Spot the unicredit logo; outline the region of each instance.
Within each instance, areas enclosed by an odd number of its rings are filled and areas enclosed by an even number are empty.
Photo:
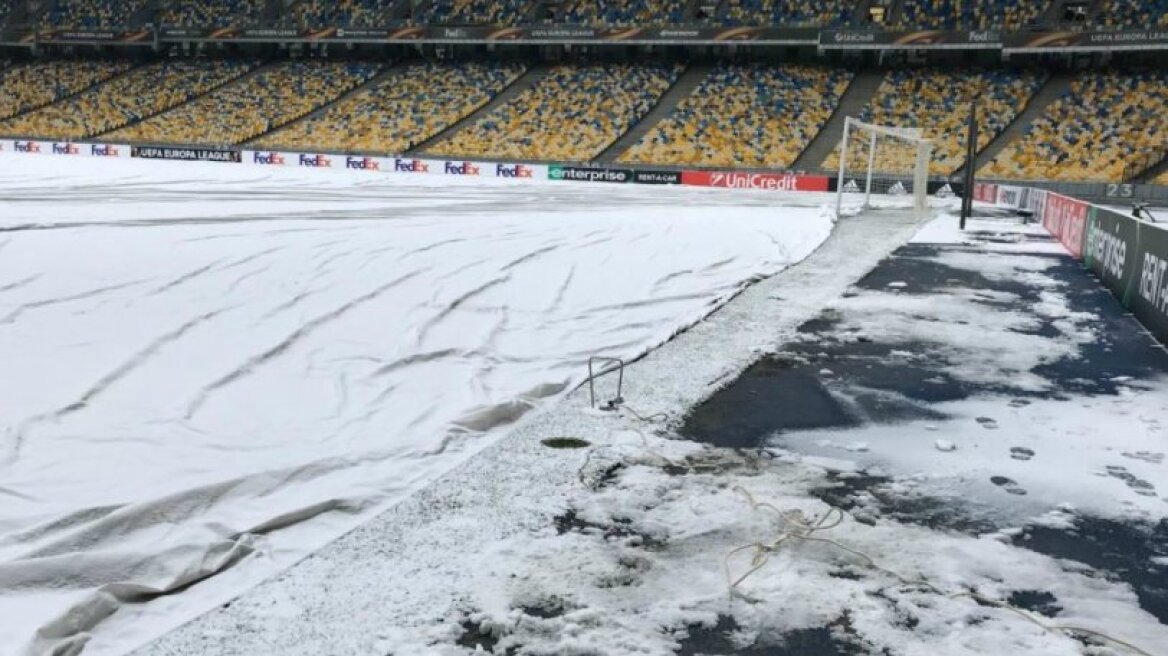
[[[100,146],[96,145],[91,145],[91,156],[108,157],[119,157],[119,151],[115,146],[105,145]]]
[[[476,176],[480,175],[480,168],[469,162],[455,163],[445,162],[445,173],[451,175],[463,175]]]
[[[423,173],[429,173],[429,165],[419,160],[407,160],[395,159],[394,170],[400,172]]]
[[[331,160],[323,155],[316,155],[310,156],[302,154],[299,157],[299,165],[303,167],[307,167],[322,168],[331,167]]]
[[[380,163],[376,160],[368,157],[360,158],[346,157],[346,168],[349,169],[361,170],[380,171]]]
[[[255,164],[264,165],[270,165],[283,166],[286,164],[285,159],[283,156],[277,153],[263,153],[257,152],[253,154],[253,160]]]
[[[52,153],[56,154],[71,155],[75,155],[80,153],[79,148],[73,144],[62,144],[54,143],[52,146]]]
[[[496,170],[496,177],[515,178],[533,178],[534,169],[521,165],[508,166],[499,164]]]
[[[23,143],[18,141],[14,143],[14,151],[24,153],[40,153],[41,151],[40,145],[34,142],[25,142]]]
[[[711,175],[711,185],[715,186],[742,189],[755,189],[787,191],[794,191],[798,189],[797,177],[793,175],[783,175],[748,173],[732,173],[716,172]]]

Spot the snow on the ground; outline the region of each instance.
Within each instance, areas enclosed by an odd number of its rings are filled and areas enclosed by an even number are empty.
[[[1118,656],[1130,652],[1095,635],[1088,646],[1057,627],[1078,627],[1130,642],[1153,654],[1168,641],[1168,629],[1142,608],[1131,587],[1100,570],[1012,545],[1012,528],[979,536],[847,514],[838,526],[816,534],[839,544],[790,540],[730,594],[728,581],[748,572],[754,552],[737,548],[772,541],[791,526],[764,507],[752,508],[740,488],[762,503],[815,518],[829,511],[813,490],[846,479],[870,454],[910,450],[905,467],[978,471],[992,454],[977,454],[976,432],[1009,435],[1021,426],[1000,411],[1008,399],[980,399],[995,409],[996,428],[974,419],[990,410],[971,404],[949,421],[897,426],[904,435],[863,436],[864,429],[840,435],[841,448],[822,455],[775,451],[749,454],[678,441],[667,422],[636,419],[660,411],[675,419],[763,353],[796,338],[795,330],[909,235],[877,216],[845,220],[823,249],[799,266],[744,293],[707,321],[628,368],[624,394],[629,410],[618,415],[590,410],[585,389],[522,421],[515,432],[410,498],[276,578],[143,649],[142,654],[469,654],[481,650],[537,654],[671,654],[686,643],[690,653],[762,652],[799,629],[821,629],[866,653],[894,653],[908,656],[1018,654]],[[1094,401],[1092,408],[1031,403],[1029,420],[1046,415],[1044,443],[1020,469],[1052,462],[1044,476],[1052,484],[1066,466],[1063,488],[1078,485],[1085,461],[1102,455],[1081,450],[1083,442],[1105,442],[1157,466],[1147,434],[1117,436],[1113,430],[1137,433],[1147,417],[1162,417],[1164,394],[1143,381],[1117,397]],[[1049,595],[1051,617],[999,607],[1020,595]],[[590,448],[555,451],[540,444],[554,435],[588,440]],[[1045,525],[1070,524],[1069,505],[1042,512]],[[1017,275],[1042,275],[1038,262],[1022,256]],[[1010,509],[1023,497],[999,490],[1000,507]],[[1043,301],[1044,312],[1058,313],[1057,290]],[[986,275],[1005,273],[1004,263],[986,259]],[[1090,486],[1085,494],[1116,495]]]
[[[138,611],[124,605],[210,577],[231,582],[216,593],[227,597],[294,562],[490,445],[509,423],[581,379],[590,354],[636,357],[706,315],[752,280],[775,273],[807,256],[828,236],[832,224],[816,199],[778,204],[774,194],[736,194],[687,189],[557,184],[522,186],[405,179],[246,169],[223,165],[6,157],[0,167],[0,560],[0,653],[70,651],[98,634],[89,653],[125,651],[215,602],[192,589],[165,599],[168,615],[125,628],[113,639],[101,639],[103,622]]]

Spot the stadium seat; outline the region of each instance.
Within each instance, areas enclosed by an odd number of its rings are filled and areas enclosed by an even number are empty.
[[[131,125],[102,136],[107,141],[220,145],[238,144],[286,124],[319,108],[372,77],[379,70],[375,64],[314,61],[297,61],[272,65],[195,100],[142,122]]]
[[[122,27],[130,26],[132,18],[145,4],[145,0],[56,0],[51,9],[44,14],[41,20],[42,26],[60,28],[75,28]]]
[[[728,167],[788,168],[831,116],[851,78],[851,73],[838,69],[800,65],[720,65],[708,75],[691,95],[680,102],[670,115],[655,126],[634,146],[621,156],[621,162]]]
[[[903,0],[899,15],[894,17],[892,23],[896,27],[912,29],[974,30],[998,29],[1017,30],[1036,20],[1049,6],[1049,1],[983,0]]]
[[[165,24],[190,26],[219,27],[254,24],[262,20],[267,0],[190,0],[181,2],[174,2],[168,5],[161,14],[161,22]]]
[[[754,26],[779,25],[791,27],[796,26],[817,26],[828,27],[837,26],[850,20],[853,3],[843,0],[721,0],[710,21],[719,25],[732,26]]]
[[[1104,0],[1093,26],[1104,29],[1146,29],[1150,28],[1168,26],[1168,0]]]
[[[486,103],[524,72],[522,65],[495,65],[471,63],[451,64],[420,63],[395,69],[365,89],[332,106],[322,114],[275,132],[255,142],[256,147],[270,149],[296,149],[397,154],[408,150],[463,118]]]
[[[679,24],[685,22],[685,8],[687,3],[682,0],[578,0],[569,4],[563,18],[564,23],[615,27],[660,24]]]
[[[439,24],[443,23],[462,24],[492,24],[507,25],[525,22],[532,11],[532,0],[432,0],[422,11],[415,13],[412,22],[416,24]]]
[[[929,171],[936,175],[950,175],[965,164],[968,127],[968,108],[972,98],[979,100],[978,151],[982,149],[1012,122],[1042,85],[1045,76],[1033,71],[1000,70],[988,71],[961,71],[926,69],[903,69],[890,72],[860,115],[861,121],[884,126],[921,129],[925,137],[932,140],[933,154]],[[888,148],[878,152],[874,165],[876,171],[896,173],[912,170],[916,150]],[[849,159],[848,169],[867,169],[868,153],[867,144],[860,144]],[[839,167],[839,151],[838,147],[823,164],[829,171]]]
[[[245,73],[253,64],[243,62],[205,61],[173,61],[145,66],[90,89],[78,95],[35,111],[0,122],[0,134],[25,137],[77,139],[101,134],[135,121],[151,116],[188,100]]]
[[[132,64],[122,61],[104,61],[100,60],[80,61],[57,61],[22,64],[0,71],[0,119],[7,118],[48,104],[64,97],[78,92],[130,69]]]
[[[430,149],[433,154],[453,156],[578,161],[591,160],[647,113],[680,74],[683,66],[671,64],[599,64],[595,65],[564,65],[553,67],[543,79],[508,102]]]
[[[1168,131],[1168,73],[1150,71],[1129,73],[1113,72],[1085,72],[1078,75],[1067,94],[1050,104],[1042,115],[1027,127],[1025,134],[1007,146],[996,158],[980,170],[987,177],[1076,181],[1121,182],[1140,171],[1129,171],[1133,163],[1156,161],[1164,150]]]
[[[388,13],[396,0],[300,0],[292,9],[296,22],[308,28],[341,26],[364,27],[382,26],[389,24]]]

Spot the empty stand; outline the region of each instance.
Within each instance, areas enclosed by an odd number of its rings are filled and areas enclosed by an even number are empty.
[[[78,139],[97,135],[153,115],[187,101],[245,73],[253,65],[245,62],[205,61],[178,61],[158,63],[142,67],[55,104],[0,122],[0,134],[25,137]]]
[[[1050,5],[1050,0],[1018,2],[1014,0],[902,0],[891,23],[898,27],[914,29],[973,30],[998,29],[1017,30],[1037,20]]]
[[[330,102],[375,75],[379,68],[374,64],[308,61],[271,65],[196,100],[150,119],[107,134],[104,140],[136,142],[223,145],[238,144],[280,127]]]
[[[272,149],[297,149],[363,153],[400,154],[415,147],[486,104],[521,75],[524,69],[519,64],[501,65],[470,63],[448,64],[420,63],[395,68],[332,104],[255,142],[256,147]]]
[[[45,27],[72,28],[122,27],[131,25],[134,15],[146,6],[145,0],[56,0],[52,7],[43,15],[41,22]]]
[[[58,61],[22,64],[0,71],[0,119],[8,118],[69,97],[99,83],[125,72],[131,68],[131,63],[123,61],[105,61],[101,60],[79,61],[62,60]]]
[[[714,66],[707,64],[695,64],[688,67],[648,114],[599,155],[596,159],[603,162],[611,162],[622,158],[625,152],[636,145],[650,132],[676,111],[678,105],[693,95],[710,75]]]
[[[1104,0],[1093,22],[1093,27],[1107,29],[1144,29],[1168,26],[1168,0]]]
[[[502,25],[526,22],[533,8],[532,0],[429,0],[420,6],[420,11],[416,11],[412,22],[416,24],[437,24],[441,23],[464,24],[498,24]]]
[[[615,141],[626,130],[648,113],[679,75],[682,67],[675,64],[598,64],[581,66],[567,65],[556,66],[537,84],[445,140],[432,146],[428,151],[440,155],[515,159],[538,159],[564,161],[584,161],[592,159]]]
[[[1047,107],[1043,114],[1030,124],[1024,134],[1001,151],[996,158],[981,168],[980,175],[1001,178],[1120,182],[1139,172],[1132,164],[1141,162],[1151,166],[1165,147],[1165,136],[1168,132],[1168,74],[1150,71],[1129,73],[1091,71],[1077,76],[1068,92]]]
[[[461,120],[451,125],[421,142],[414,145],[410,150],[411,154],[422,154],[432,146],[454,138],[456,134],[478,123],[480,119],[511,103],[516,98],[541,82],[548,75],[549,67],[542,65],[537,65],[528,69],[511,84],[496,95],[490,101],[469,114]]]
[[[296,22],[307,27],[328,27],[337,26],[370,27],[388,24],[388,15],[396,0],[301,0],[293,6],[292,12]]]
[[[861,121],[878,125],[920,129],[933,143],[933,155],[930,165],[930,174],[947,176],[962,167],[965,161],[969,104],[974,98],[978,99],[981,110],[979,114],[978,150],[984,147],[1009,125],[1025,106],[1044,81],[1043,76],[1035,72],[1002,70],[986,71],[960,71],[929,69],[904,69],[890,71],[868,105],[859,115]],[[911,163],[899,160],[913,155],[909,151],[889,151],[878,153],[874,165],[876,171],[895,171],[911,169]],[[838,148],[824,162],[826,169],[833,170],[839,166]],[[849,169],[866,168],[867,162],[849,162]],[[860,148],[853,154],[866,160],[867,154]]]
[[[994,158],[1012,142],[1021,137],[1032,122],[1043,114],[1048,106],[1068,92],[1073,75],[1065,73],[1057,73],[1050,76],[1039,90],[1030,100],[1022,112],[995,138],[978,153],[976,165],[979,169]],[[965,170],[963,166],[959,171]]]
[[[563,22],[574,24],[582,24],[604,26],[628,26],[662,24],[678,24],[686,22],[687,0],[577,0],[569,3],[567,11],[563,14]]]
[[[715,167],[788,168],[831,117],[850,79],[850,74],[841,69],[802,65],[721,65],[708,74],[698,88],[621,157],[621,161]]]
[[[884,76],[882,72],[864,71],[855,75],[840,99],[834,112],[829,120],[793,163],[790,168],[797,170],[815,170],[821,168],[824,161],[842,139],[845,119],[849,117],[858,117],[883,82]]]
[[[169,3],[161,14],[161,20],[164,24],[211,27],[220,27],[260,23],[263,18],[268,0],[188,0]]]
[[[768,25],[799,26],[821,26],[828,27],[841,25],[849,21],[855,3],[845,0],[721,0],[710,22],[728,26],[763,26]]]

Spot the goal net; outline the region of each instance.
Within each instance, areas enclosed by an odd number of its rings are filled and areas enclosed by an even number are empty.
[[[923,137],[921,130],[873,125],[848,117],[845,121],[844,134],[838,154],[839,178],[836,203],[836,217],[858,205],[863,208],[878,207],[898,208],[911,207],[916,217],[924,218],[928,211],[928,183],[931,142]]]

